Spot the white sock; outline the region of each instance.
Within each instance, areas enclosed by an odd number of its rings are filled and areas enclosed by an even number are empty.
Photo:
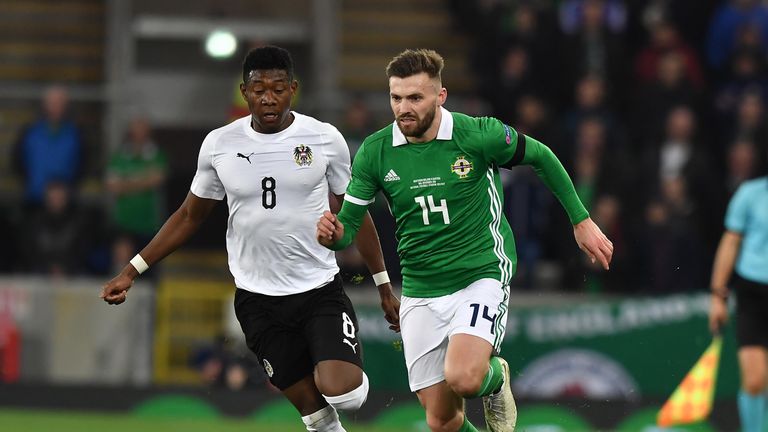
[[[307,431],[314,432],[346,432],[346,431],[341,424],[338,415],[333,406],[329,405],[314,413],[302,417],[302,420],[306,426]]]

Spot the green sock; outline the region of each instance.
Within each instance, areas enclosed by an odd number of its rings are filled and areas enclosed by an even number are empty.
[[[465,412],[464,421],[461,427],[458,432],[479,432],[477,428],[476,428],[471,424],[466,416]]]
[[[490,395],[500,389],[503,383],[503,370],[501,364],[497,356],[492,356],[489,361],[489,370],[485,377],[477,394],[476,394],[471,397],[482,397]]]

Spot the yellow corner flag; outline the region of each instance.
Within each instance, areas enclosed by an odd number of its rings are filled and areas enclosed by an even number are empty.
[[[718,336],[713,339],[711,344],[696,363],[660,410],[657,417],[657,425],[661,427],[693,423],[706,419],[711,410],[714,397],[716,379],[722,344],[722,337]]]

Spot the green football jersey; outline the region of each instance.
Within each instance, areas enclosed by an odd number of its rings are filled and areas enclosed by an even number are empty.
[[[352,167],[352,176],[344,201],[361,206],[369,205],[378,191],[383,191],[396,222],[396,234],[403,279],[403,294],[412,297],[436,297],[453,293],[482,278],[493,278],[507,285],[516,271],[516,254],[513,233],[503,213],[503,194],[498,168],[522,162],[527,139],[495,118],[475,118],[442,109],[441,123],[436,139],[427,143],[408,143],[396,125],[391,125],[368,137],[355,157]],[[339,216],[346,225],[343,209]]]

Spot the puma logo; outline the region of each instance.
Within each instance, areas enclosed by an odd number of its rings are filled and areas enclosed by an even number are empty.
[[[237,153],[237,157],[239,158],[243,158],[247,160],[249,164],[251,164],[250,157],[254,154],[253,152],[248,155],[247,156],[241,153]]]
[[[343,338],[343,342],[347,344],[352,348],[354,353],[356,354],[356,347],[358,344],[359,343],[352,344],[349,340],[345,338],[344,340]]]

